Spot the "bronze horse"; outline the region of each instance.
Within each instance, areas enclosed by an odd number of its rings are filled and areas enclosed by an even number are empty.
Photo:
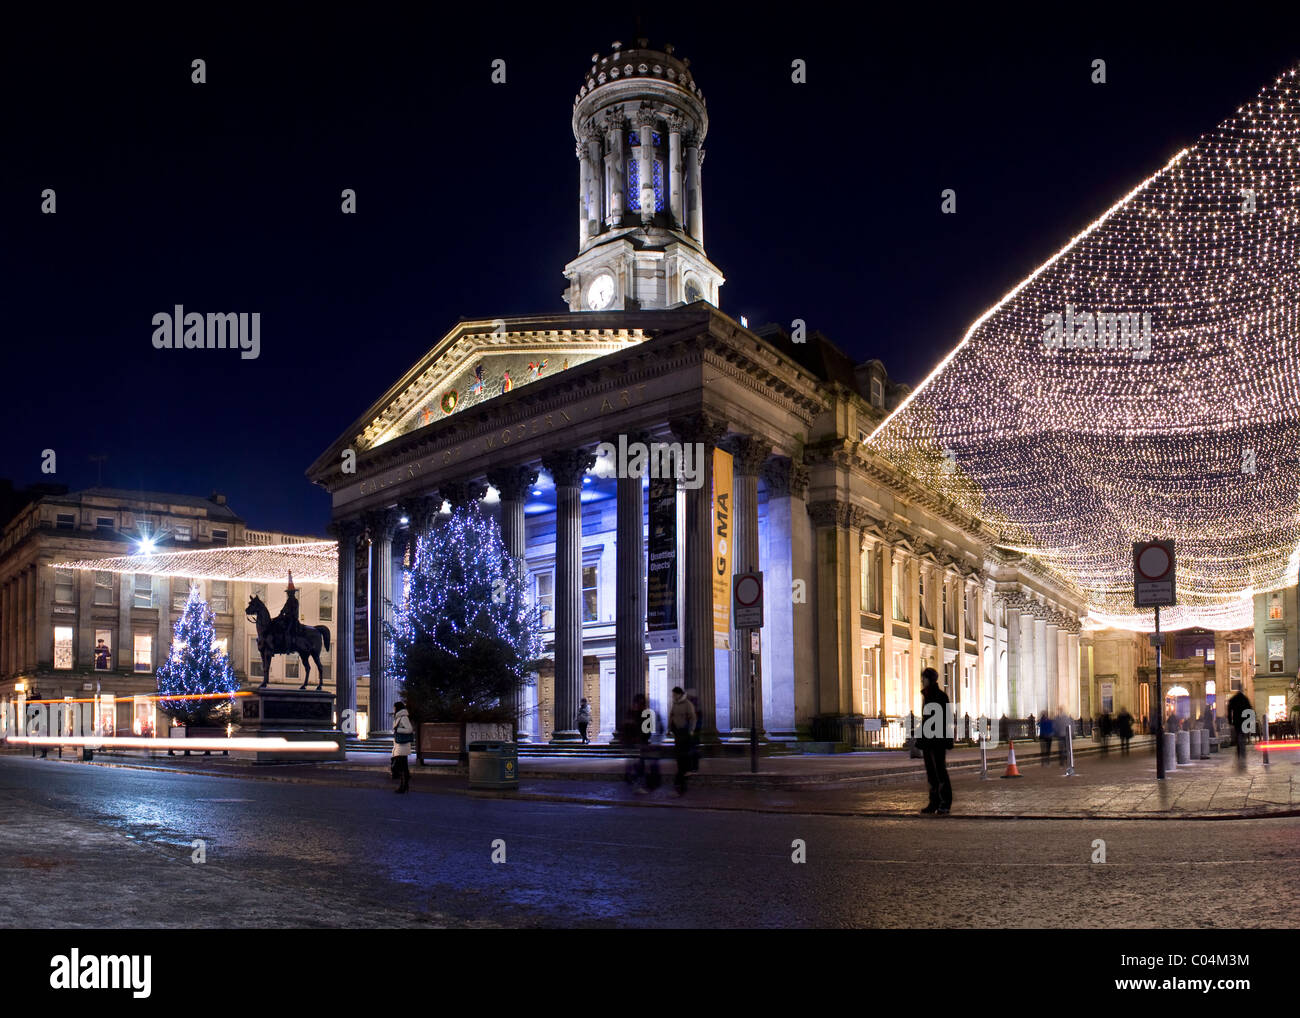
[[[306,689],[310,676],[309,657],[316,662],[318,678],[317,691],[323,686],[323,670],[320,658],[322,645],[327,652],[330,646],[330,630],[324,626],[311,627],[300,624],[294,626],[293,633],[285,633],[282,620],[272,620],[269,610],[259,597],[252,595],[245,614],[255,618],[258,650],[263,663],[263,680],[259,688],[265,688],[269,680],[271,658],[275,654],[299,654],[304,667],[304,680],[299,689]]]

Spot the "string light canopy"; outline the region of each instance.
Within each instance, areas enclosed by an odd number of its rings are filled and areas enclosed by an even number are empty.
[[[1294,584],[1300,560],[1300,154],[1300,78],[1297,66],[1123,198],[972,324],[960,343],[866,441],[891,461],[1000,530],[1005,547],[1031,556],[1078,588],[1089,606],[1090,625],[1152,629],[1152,612],[1133,607],[1131,541],[1173,537],[1177,554],[1177,607],[1162,609],[1162,627],[1241,628],[1253,625],[1252,596]]]
[[[316,583],[332,585],[337,583],[337,541],[319,541],[274,545],[226,547],[51,563],[55,569],[184,577],[188,578],[266,583],[283,583],[291,570],[299,583]]]

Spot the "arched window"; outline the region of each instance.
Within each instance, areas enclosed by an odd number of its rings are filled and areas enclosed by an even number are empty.
[[[640,149],[640,137],[638,132],[628,132],[627,173],[627,206],[630,211],[641,212]],[[653,152],[652,167],[652,182],[655,198],[655,212],[661,212],[665,209],[664,154],[661,135],[657,132],[652,132],[651,136]]]

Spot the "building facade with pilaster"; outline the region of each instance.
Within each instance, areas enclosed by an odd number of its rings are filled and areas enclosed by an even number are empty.
[[[434,529],[456,508],[480,501],[498,518],[508,555],[523,561],[545,620],[548,660],[523,707],[523,736],[557,743],[576,739],[575,714],[583,696],[593,704],[596,737],[608,740],[639,692],[663,718],[675,684],[699,697],[706,739],[821,737],[853,742],[882,722],[897,733],[899,719],[919,709],[920,671],[935,666],[960,716],[1021,716],[1064,706],[1077,716],[1094,710],[1079,593],[1033,560],[999,546],[993,529],[907,478],[871,450],[864,438],[905,393],[877,360],[856,365],[821,335],[791,337],[776,327],[753,330],[717,309],[723,276],[705,254],[701,163],[708,122],[704,97],[686,61],[641,40],[595,59],[574,100],[572,120],[579,174],[578,254],[566,268],[568,313],[462,321],[412,365],[313,463],[307,475],[331,493],[339,548],[337,672],[341,711],[355,706],[360,689],[378,729],[399,693],[387,670],[383,625],[401,596],[401,566],[416,534]],[[715,614],[715,575],[721,562],[726,572],[764,572],[764,624],[756,663],[748,640]],[[694,474],[675,478],[652,521],[649,479],[629,472],[622,450],[637,443],[699,453]],[[668,594],[676,621],[671,633],[647,633],[647,549],[665,541],[677,566]]]

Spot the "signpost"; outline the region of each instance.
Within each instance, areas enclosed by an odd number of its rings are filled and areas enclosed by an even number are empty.
[[[751,773],[757,773],[756,677],[761,645],[761,629],[763,625],[763,572],[733,573],[732,586],[732,614],[737,631],[749,629],[750,633],[750,729]],[[740,652],[743,641],[738,641],[736,652]]]
[[[1165,780],[1165,766],[1163,728],[1162,653],[1160,627],[1160,607],[1176,605],[1175,569],[1176,561],[1173,540],[1153,540],[1133,543],[1135,607],[1154,607],[1155,629],[1152,639],[1156,654],[1156,676],[1155,695],[1152,708],[1155,716],[1153,728],[1156,740],[1157,780]]]

